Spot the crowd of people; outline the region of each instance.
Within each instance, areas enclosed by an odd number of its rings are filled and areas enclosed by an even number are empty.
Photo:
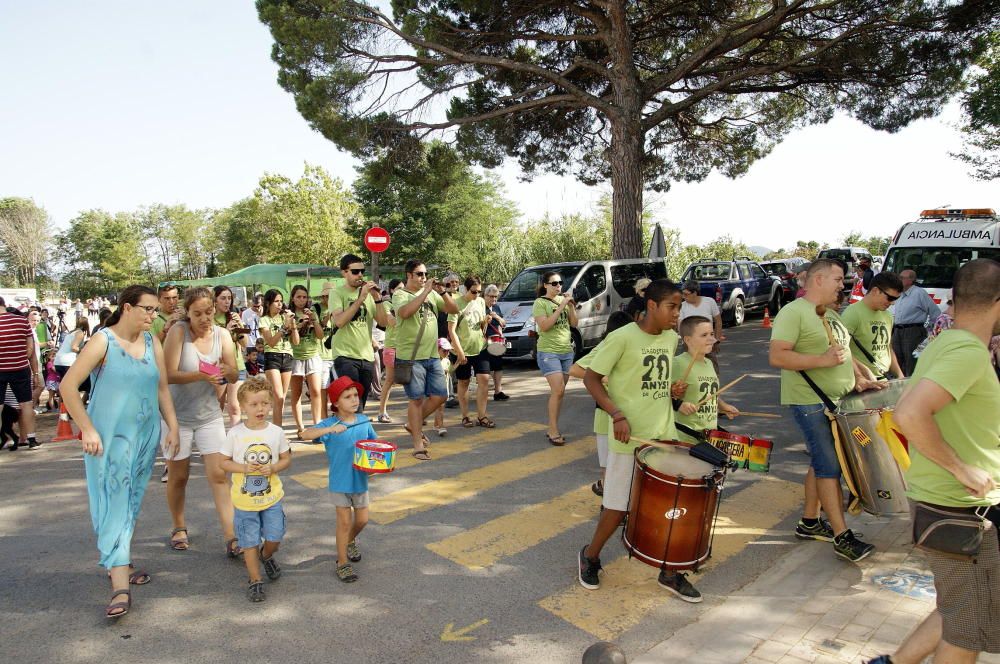
[[[84,317],[60,339],[47,326],[44,343],[27,316],[0,314],[0,386],[21,404],[21,431],[34,447],[32,393],[42,373],[37,345],[59,349],[53,365],[65,406],[81,429],[92,515],[102,564],[109,572],[113,594],[106,616],[117,619],[132,607],[129,586],[150,582],[149,573],[131,567],[130,539],[158,446],[167,460],[167,500],[173,522],[168,545],[179,552],[191,547],[184,511],[190,457],[195,447],[202,454],[227,556],[245,560],[250,601],[266,598],[261,572],[273,581],[282,573],[275,556],[286,530],[280,474],[291,465],[291,450],[280,424],[288,395],[298,439],[324,443],[329,465],[329,489],[336,509],[337,578],[355,582],[361,555],[358,536],[368,521],[367,475],[351,468],[355,442],[378,437],[373,424],[392,423],[385,406],[393,383],[403,386],[407,400],[406,427],[416,460],[432,460],[425,423],[432,415],[437,435],[445,435],[443,407],[451,396],[460,410],[461,426],[493,428],[488,396],[492,377],[494,401],[504,401],[501,361],[487,349],[487,340],[506,325],[496,301],[499,290],[474,276],[434,279],[419,259],[406,262],[404,280],[393,280],[384,291],[367,278],[363,259],[349,254],[340,261],[343,285],[325,284],[316,303],[303,285],[293,287],[286,307],[281,291],[270,289],[238,313],[230,288],[189,288],[181,295],[175,286],[126,288],[115,311],[92,333]],[[811,465],[804,481],[804,508],[794,532],[799,539],[830,542],[835,556],[854,563],[868,557],[875,548],[847,526],[839,463],[830,423],[830,403],[911,375],[911,387],[897,405],[896,421],[910,444],[909,496],[915,505],[996,525],[1000,500],[1000,388],[996,371],[996,336],[1000,328],[1000,264],[974,259],[956,272],[952,306],[942,315],[908,273],[863,274],[862,297],[843,309],[845,268],[840,262],[821,258],[804,269],[799,297],[776,314],[768,359],[781,373],[780,397],[805,439]],[[537,365],[549,388],[546,440],[555,446],[567,443],[558,426],[567,382],[576,375],[596,402],[594,427],[602,476],[591,486],[603,505],[592,539],[577,552],[579,583],[590,591],[600,588],[600,552],[628,513],[636,448],[648,441],[696,441],[741,410],[719,396],[718,354],[723,340],[720,311],[694,284],[642,280],[626,309],[611,315],[604,338],[591,353],[575,362],[570,331],[576,323],[576,302],[563,293],[559,273],[542,274],[533,311],[537,333]],[[1000,549],[993,526],[980,527],[981,547],[963,562],[927,546],[938,592],[938,609],[899,651],[878,661],[917,662],[936,649],[961,662],[982,651],[997,652],[1000,616],[988,607],[1000,597]],[[701,602],[701,594],[678,568],[663,566],[657,583],[687,602]],[[963,596],[961,588],[984,588],[986,605]],[[364,414],[370,394],[380,399],[374,419]],[[303,396],[308,396],[312,425],[302,419]],[[467,393],[475,380],[475,404]]]

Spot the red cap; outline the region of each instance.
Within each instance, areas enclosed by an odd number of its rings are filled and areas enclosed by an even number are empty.
[[[352,387],[356,388],[359,398],[364,394],[364,389],[361,384],[353,380],[348,376],[342,376],[328,386],[327,390],[330,401],[335,405],[344,391]]]

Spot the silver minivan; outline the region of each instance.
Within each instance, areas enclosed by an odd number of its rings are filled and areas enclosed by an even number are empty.
[[[621,309],[634,295],[634,285],[640,278],[659,279],[668,277],[664,259],[620,259],[615,260],[581,261],[534,266],[523,269],[508,285],[501,295],[498,302],[507,324],[505,335],[509,350],[507,357],[533,356],[535,347],[534,324],[532,309],[543,274],[550,271],[560,274],[564,286],[563,293],[572,294],[577,304],[578,326],[572,330],[574,349],[579,354],[596,346],[604,333],[611,312]]]

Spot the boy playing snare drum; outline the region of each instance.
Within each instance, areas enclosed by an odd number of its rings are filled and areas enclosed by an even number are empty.
[[[687,351],[674,359],[673,371],[676,376],[686,376],[687,388],[675,417],[678,440],[693,443],[701,442],[702,432],[717,428],[719,412],[731,420],[740,414],[738,409],[717,396],[719,380],[713,364],[706,356],[712,351],[716,342],[712,321],[702,316],[690,316],[680,323],[680,332]]]
[[[348,376],[342,376],[328,386],[327,390],[330,401],[334,404],[334,414],[317,425],[304,430],[301,436],[305,441],[318,440],[324,443],[329,463],[329,491],[336,510],[337,578],[346,583],[354,582],[358,578],[351,564],[362,560],[357,537],[368,522],[369,495],[368,490],[368,475],[353,468],[355,444],[359,440],[373,439],[377,437],[368,417],[357,412],[363,387]]]

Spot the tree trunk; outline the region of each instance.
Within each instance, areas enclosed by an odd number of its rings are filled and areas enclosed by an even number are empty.
[[[643,137],[637,121],[632,127],[630,122],[624,121],[613,124],[610,150],[612,194],[612,259],[643,257],[642,209],[643,191],[643,180],[641,168],[643,153]]]

